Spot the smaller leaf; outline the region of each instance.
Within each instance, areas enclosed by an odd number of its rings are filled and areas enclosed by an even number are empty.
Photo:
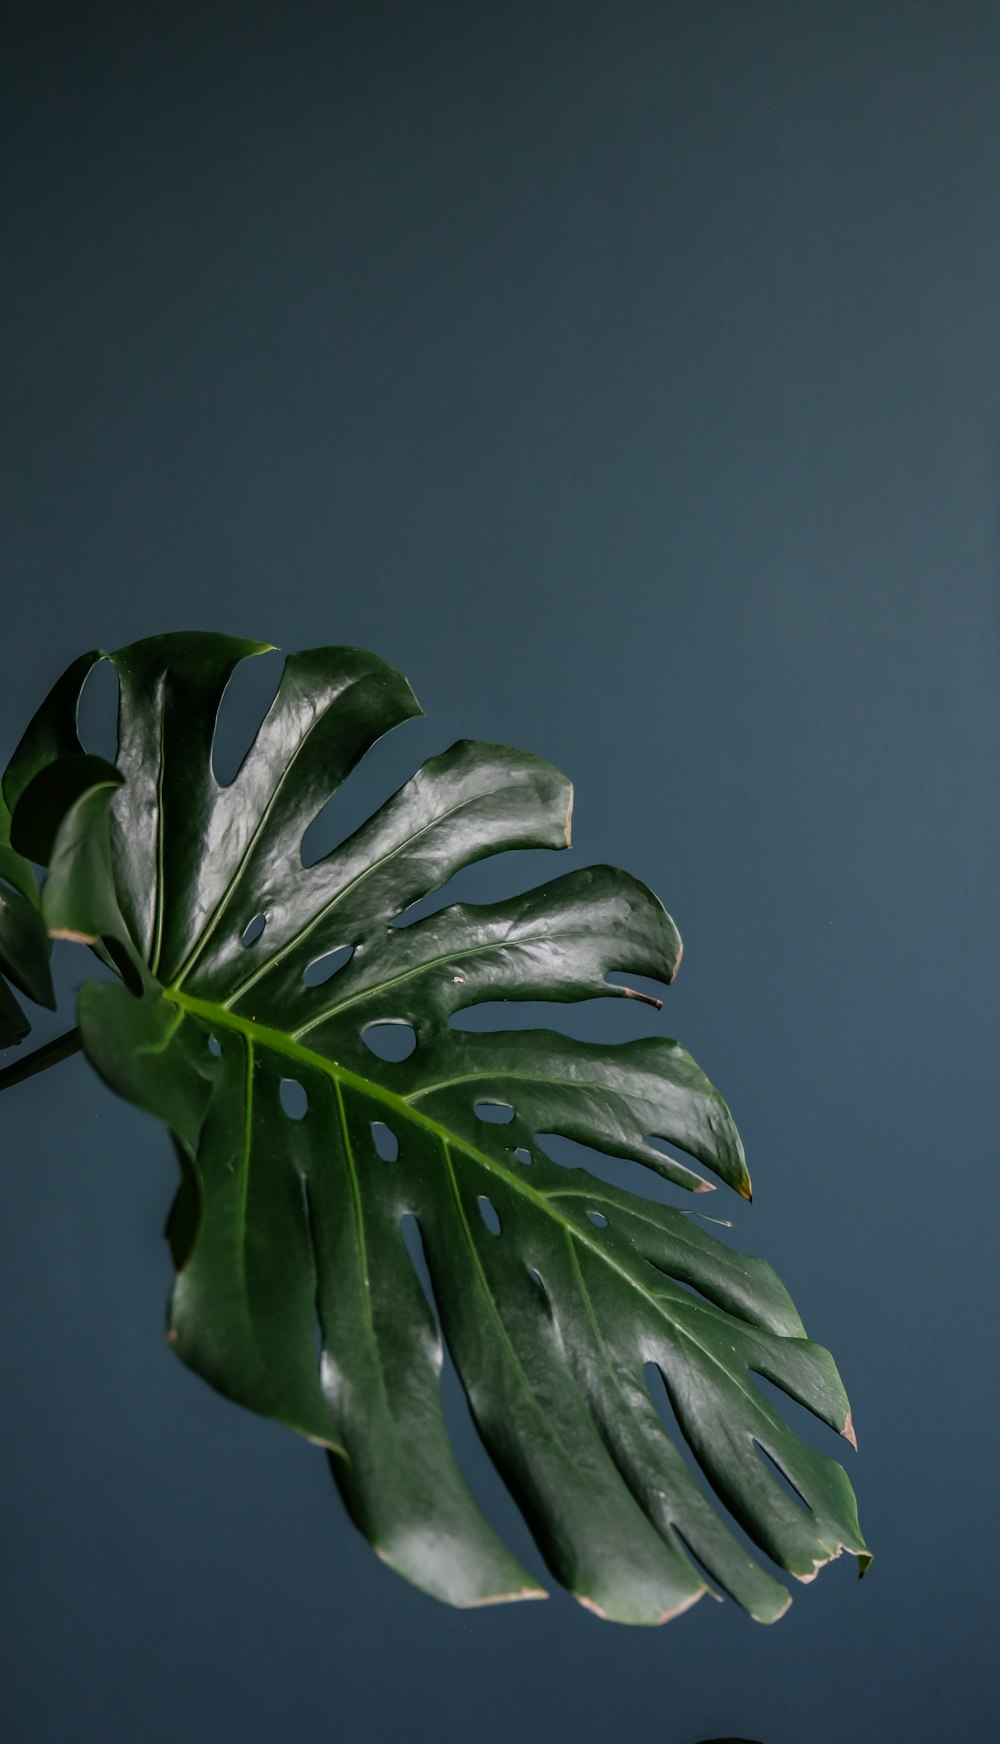
[[[133,994],[139,994],[151,981],[148,969],[136,949],[120,909],[113,871],[110,837],[110,806],[122,781],[116,770],[97,759],[90,759],[94,783],[72,802],[56,833],[42,899],[44,918],[51,935],[91,945],[117,970]]]
[[[38,1004],[54,1011],[56,1003],[49,962],[51,946],[44,922],[37,906],[18,890],[0,882],[0,967],[17,989]]]
[[[30,1025],[13,993],[4,979],[0,975],[0,1048],[4,1048],[21,1042],[30,1030]]]
[[[11,843],[19,853],[40,865],[49,866],[55,839],[65,817],[79,798],[101,785],[121,786],[123,778],[115,767],[96,755],[80,752],[62,756],[44,766],[30,781],[18,799],[11,821]]]
[[[22,795],[36,774],[47,765],[70,754],[85,754],[77,730],[77,714],[81,689],[94,663],[106,657],[102,650],[94,650],[75,660],[57,681],[27,727],[3,774],[3,800],[13,813]]]
[[[56,1002],[49,964],[51,945],[39,907],[39,896],[31,865],[10,843],[11,817],[0,792],[0,973],[0,1047],[21,1041],[30,1029],[30,1024],[13,993],[2,977],[6,977],[27,997],[53,1010]]]

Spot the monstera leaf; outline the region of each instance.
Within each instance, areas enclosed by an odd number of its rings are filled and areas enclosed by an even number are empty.
[[[542,1595],[476,1505],[449,1442],[440,1393],[446,1342],[482,1437],[556,1578],[599,1615],[634,1623],[662,1622],[717,1586],[765,1622],[785,1610],[788,1590],[751,1550],[804,1581],[845,1548],[867,1562],[851,1487],[841,1467],[797,1438],[755,1379],[761,1376],[853,1441],[848,1402],[831,1356],[810,1340],[775,1273],[692,1225],[690,1215],[549,1159],[541,1138],[558,1134],[698,1192],[708,1171],[749,1199],[743,1150],[727,1106],[685,1050],[660,1037],[607,1046],[544,1029],[479,1034],[451,1026],[453,1014],[486,1001],[647,997],[607,979],[614,972],[671,981],[680,956],[680,938],[659,901],[636,879],[606,866],[581,869],[504,902],[454,905],[413,921],[406,910],[472,862],[507,849],[567,847],[572,789],[554,768],[523,752],[467,741],[432,759],[366,823],[318,864],[302,864],[304,831],[374,740],[420,710],[404,678],[370,654],[333,647],[289,657],[270,711],[232,784],[221,787],[211,769],[216,713],[235,666],[262,646],[219,636],[181,634],[85,657],[65,674],[31,724],[4,778],[15,847],[49,865],[41,906],[50,932],[89,941],[120,978],[85,985],[77,1013],[84,1051],[108,1084],[164,1122],[175,1137],[183,1180],[167,1227],[177,1268],[167,1338],[184,1361],[226,1395],[325,1447],[350,1514],[386,1563],[435,1596],[461,1606]],[[99,658],[111,658],[121,685],[116,767],[84,754],[75,723],[81,685]]]

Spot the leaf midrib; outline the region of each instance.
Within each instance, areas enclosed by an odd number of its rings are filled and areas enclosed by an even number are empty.
[[[554,937],[560,942],[581,938],[590,940],[588,929],[579,928],[556,932],[543,926],[540,931],[499,939],[478,940],[474,945],[462,947],[423,959],[400,972],[364,987],[327,1007],[293,1033],[297,1039],[334,1017],[339,1017],[351,1007],[381,995],[404,982],[446,963],[462,961],[487,952],[551,942]],[[627,992],[622,986],[601,981],[599,990],[612,996]],[[466,911],[474,910],[474,905],[466,905]]]

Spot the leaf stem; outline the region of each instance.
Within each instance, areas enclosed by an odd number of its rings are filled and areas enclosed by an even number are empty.
[[[0,1072],[0,1092],[51,1067],[80,1050],[82,1044],[79,1028],[73,1029],[45,1044],[26,1056],[13,1062]]]

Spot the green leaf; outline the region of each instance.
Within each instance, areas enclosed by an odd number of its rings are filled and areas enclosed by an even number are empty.
[[[51,942],[40,911],[37,884],[29,861],[11,845],[10,812],[0,792],[0,1048],[21,1041],[30,1029],[30,1024],[10,986],[9,981],[26,997],[53,1010],[56,1003],[50,968]]]
[[[323,1445],[351,1514],[385,1562],[433,1595],[463,1606],[542,1594],[479,1510],[453,1454],[440,1399],[444,1341],[460,1375],[479,1431],[555,1577],[602,1617],[651,1624],[683,1611],[715,1584],[764,1622],[785,1610],[788,1590],[750,1549],[804,1581],[843,1549],[869,1560],[844,1470],[795,1436],[754,1377],[762,1377],[853,1441],[848,1402],[831,1356],[810,1340],[775,1273],[692,1225],[688,1214],[549,1159],[543,1137],[560,1135],[698,1192],[710,1174],[750,1197],[742,1146],[726,1104],[682,1046],[663,1037],[610,1045],[577,1041],[550,1030],[474,1033],[451,1027],[455,1013],[487,1001],[645,998],[609,975],[672,980],[681,942],[661,903],[638,880],[608,866],[582,869],[501,903],[456,905],[406,925],[406,910],[475,860],[512,848],[568,846],[571,786],[551,765],[519,751],[464,741],[432,759],[360,829],[314,866],[301,863],[306,828],[378,736],[420,711],[404,678],[371,655],[343,648],[290,656],[271,708],[233,783],[217,784],[210,759],[219,701],[237,663],[263,646],[205,634],[142,641],[111,656],[121,684],[117,773],[85,757],[76,732],[77,697],[97,654],[74,665],[32,722],[4,780],[18,834],[43,849],[51,867],[42,902],[50,930],[100,941],[127,984],[90,983],[78,1002],[84,1050],[109,1085],[165,1122],[176,1140],[183,1181],[167,1228],[177,1268],[167,1336],[182,1359],[228,1396]],[[408,1057],[383,1058],[385,1033],[412,1047]]]

